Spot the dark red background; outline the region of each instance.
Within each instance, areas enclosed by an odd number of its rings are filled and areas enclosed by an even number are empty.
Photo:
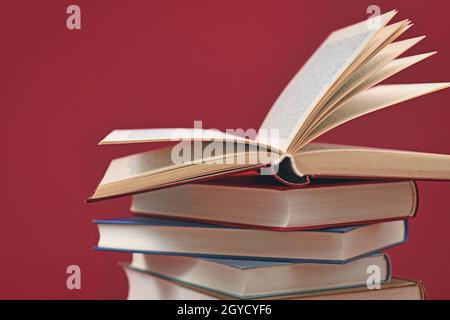
[[[127,254],[93,252],[97,239],[97,231],[91,219],[127,215],[129,198],[87,205],[83,202],[93,190],[111,158],[154,147],[149,145],[98,147],[96,143],[114,128],[191,127],[194,120],[203,120],[204,126],[212,128],[257,128],[277,95],[331,30],[365,19],[367,5],[379,4],[384,12],[396,8],[400,10],[395,20],[410,18],[416,23],[407,36],[428,35],[427,39],[411,50],[410,54],[437,50],[439,54],[396,77],[395,82],[449,81],[449,1],[395,1],[395,7],[388,1],[139,1],[9,1],[1,2],[0,36],[0,91],[2,152],[1,161],[1,245],[0,298],[125,298],[127,290],[126,278],[116,263],[130,258]],[[415,150],[450,154],[449,91],[426,96],[351,122],[326,135],[321,141]],[[450,298],[450,278],[446,275],[450,267],[450,183],[427,182],[419,184],[421,201],[418,216],[411,224],[410,241],[406,244],[391,251],[394,274],[424,280],[431,298]],[[81,6],[82,13],[82,31],[69,31],[66,27],[66,6],[75,3]],[[71,264],[80,265],[82,273],[82,289],[76,292],[66,289],[66,267]]]

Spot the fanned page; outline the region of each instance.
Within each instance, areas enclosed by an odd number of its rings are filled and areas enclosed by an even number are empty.
[[[278,130],[280,140],[278,149],[285,151],[296,135],[300,127],[314,107],[339,78],[359,56],[381,28],[394,16],[396,12],[389,12],[379,17],[380,23],[375,29],[368,26],[377,25],[367,20],[346,28],[333,32],[317,50],[289,83],[274,104],[262,124],[260,130],[269,132],[273,129]]]
[[[303,122],[310,111],[343,73],[348,72],[349,67],[357,58],[361,58],[362,52],[369,44],[373,47],[370,51],[374,51],[387,39],[406,30],[407,28],[406,20],[392,25],[385,28],[384,33],[375,38],[378,33],[392,18],[397,11],[392,11],[380,16],[378,25],[370,19],[337,31],[333,32],[291,81],[274,104],[260,129],[266,134],[259,134],[256,141],[245,137],[210,129],[167,128],[159,129],[149,129],[115,130],[102,140],[99,144],[118,144],[152,142],[189,140],[196,141],[220,141],[253,144],[258,144],[280,153],[286,151],[297,131],[299,124]],[[270,144],[264,139],[271,135],[271,129],[279,130],[278,141],[269,140]]]
[[[300,147],[304,145],[330,130],[344,123],[361,116],[393,105],[423,95],[449,87],[450,83],[425,83],[423,84],[406,84],[384,85],[377,86],[361,93],[350,99],[325,118],[308,136]]]
[[[327,122],[327,115],[333,117],[332,113],[342,106],[351,98],[378,84],[384,80],[405,69],[435,54],[437,52],[431,52],[429,53],[421,54],[397,59],[392,61],[379,70],[373,73],[368,73],[366,77],[355,87],[351,91],[340,94],[339,92],[336,97],[328,102],[335,105],[326,108],[326,113],[321,120],[317,119],[316,126],[304,133],[305,137],[297,142],[293,148],[293,150],[298,150],[309,141],[312,141],[308,137],[314,129],[320,126],[321,122]]]
[[[327,144],[315,143],[311,143],[293,156],[296,168],[304,175],[308,175],[318,177],[342,177],[365,178],[391,178],[406,179],[429,180],[450,180],[450,155],[437,154],[395,150],[361,147]]]
[[[424,39],[424,37],[418,37],[392,43],[388,45],[371,59],[356,69],[340,88],[339,88],[319,111],[311,122],[308,127],[309,130],[322,120],[337,106],[353,95],[372,86],[377,83],[373,83],[369,86],[364,86],[365,81],[382,69],[396,58],[416,44],[420,41]],[[304,137],[308,131],[307,129],[302,136]]]
[[[349,92],[345,98],[347,99],[367,89],[372,87],[386,79],[415,64],[422,61],[435,54],[436,54],[436,51],[432,52],[410,56],[405,57],[393,60],[385,66],[379,70],[375,72],[364,80],[355,88],[350,92]]]
[[[318,122],[327,112],[328,108],[332,108],[335,103],[334,98],[338,99],[346,94],[353,86],[379,68],[390,58],[386,51],[398,51],[398,54],[402,54],[399,48],[390,49],[389,44],[411,27],[409,20],[404,20],[385,27],[378,31],[374,38],[369,42],[359,56],[352,63],[319,101],[311,110],[304,122],[300,126],[294,138],[289,146],[288,151],[296,150],[295,147],[304,137],[306,132]],[[393,46],[405,46],[397,43]]]

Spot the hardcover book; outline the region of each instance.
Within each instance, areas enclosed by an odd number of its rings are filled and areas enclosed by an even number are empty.
[[[326,177],[415,179],[450,180],[450,156],[438,154],[338,145],[315,143],[316,138],[342,124],[364,115],[422,95],[449,87],[449,83],[378,84],[384,80],[406,68],[431,56],[433,52],[399,58],[405,51],[424,38],[419,37],[398,41],[395,40],[412,26],[409,20],[388,24],[397,12],[392,11],[373,18],[378,21],[364,21],[333,32],[322,44],[289,83],[273,105],[255,136],[249,136],[215,130],[187,129],[170,129],[114,130],[99,144],[115,144],[163,141],[181,141],[183,161],[173,161],[173,146],[115,159],[111,162],[103,178],[89,201],[121,196],[234,173],[268,167],[274,177],[289,185],[306,184],[313,179]],[[200,154],[191,151],[199,146],[201,150]],[[216,143],[211,148],[211,141]]]
[[[389,257],[385,254],[378,253],[371,256],[361,258],[346,264],[291,263],[286,262],[227,259],[185,257],[179,256],[134,254],[130,268],[149,273],[171,280],[233,296],[240,299],[259,298],[269,296],[291,294],[361,286],[365,285],[368,277],[367,271],[368,267],[377,266],[380,271],[380,284],[389,281],[391,277],[391,269]]]
[[[237,299],[236,297],[205,289],[166,279],[156,275],[139,271],[125,266],[124,269],[127,276],[129,285],[128,300],[233,300]],[[368,289],[366,285],[358,287],[319,291],[308,293],[268,296],[254,299],[274,300],[272,299],[295,300],[422,300],[426,299],[425,289],[421,281],[406,280],[398,278],[394,278],[389,282],[382,284],[380,289]]]
[[[277,230],[298,230],[390,220],[406,219],[414,216],[417,208],[417,188],[413,181],[381,182],[365,181],[367,182],[312,185],[302,188],[288,187],[270,177],[257,174],[241,174],[202,183],[190,184],[134,195],[132,199],[131,211],[137,214],[198,221],[227,225],[249,226]]]
[[[210,224],[151,218],[132,217],[130,218],[94,221],[98,226],[100,236],[97,249],[104,250],[156,254],[241,259],[301,262],[346,263],[365,255],[405,242],[407,238],[407,221],[395,221],[364,225],[302,231],[275,231],[219,226]]]

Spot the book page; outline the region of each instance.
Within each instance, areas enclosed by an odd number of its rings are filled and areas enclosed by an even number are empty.
[[[411,27],[410,21],[407,19],[402,21],[386,26],[377,32],[374,38],[367,44],[365,48],[357,58],[345,71],[326,93],[308,115],[307,119],[303,122],[297,131],[297,134],[294,138],[289,146],[288,152],[297,150],[296,146],[301,143],[311,129],[321,111],[333,96],[352,76],[359,68],[369,61],[375,58],[378,53],[389,44]]]
[[[311,143],[294,155],[294,159],[297,169],[306,175],[312,175],[318,177],[374,178],[380,178],[385,179],[390,178],[413,179],[440,180],[450,180],[450,155],[394,150],[377,148],[361,147],[315,143]]]
[[[146,191],[179,183],[183,183],[217,175],[262,167],[279,161],[282,155],[275,153],[246,144],[219,142],[188,142],[179,143],[174,147],[168,147],[128,156],[112,160],[94,194],[88,201]]]
[[[436,51],[431,52],[400,58],[392,61],[381,69],[375,72],[362,82],[355,88],[345,97],[344,101],[353,96],[363,91],[376,85],[386,79],[407,68],[436,54]]]
[[[367,20],[332,33],[293,78],[275,102],[261,126],[260,130],[269,131],[273,129],[279,130],[280,145],[274,147],[286,151],[301,124],[305,121],[309,113],[327,91],[339,77],[352,63],[381,28],[397,13],[393,11],[379,16],[381,24],[374,28]]]
[[[227,160],[234,159],[239,156],[244,157],[240,164],[249,165],[249,160],[245,158],[251,153],[258,152],[244,145],[239,145],[220,143],[223,147],[214,149],[206,142],[198,144],[187,142],[179,145],[177,149],[170,147],[162,148],[142,153],[135,154],[115,159],[112,160],[100,184],[101,185],[121,181],[144,174],[150,173],[154,175],[158,173],[172,171],[177,168],[186,167],[202,163],[210,163],[214,161],[227,163]],[[229,161],[233,165],[235,161]],[[180,158],[173,158],[176,156]]]
[[[115,159],[112,160],[100,184],[106,184],[126,179],[130,177],[138,175],[144,172],[161,171],[167,170],[169,168],[174,166],[171,159],[171,148],[163,148],[144,153],[136,154]]]
[[[375,73],[423,39],[425,37],[418,37],[391,43],[384,48],[372,58],[357,68],[341,87],[337,90],[326,104],[320,110],[315,117],[313,123],[309,126],[312,128],[318,123],[336,106],[340,104],[349,93],[365,80]]]
[[[133,143],[156,142],[183,141],[181,140],[200,141],[225,141],[255,144],[257,143],[250,139],[229,133],[214,129],[186,128],[157,128],[153,129],[130,129],[114,130],[110,133],[99,143],[100,145],[111,144],[124,144]]]
[[[381,85],[367,90],[353,97],[344,103],[328,116],[316,127],[312,131],[302,143],[301,147],[328,131],[344,123],[361,116],[399,103],[411,99],[439,90],[449,87],[450,83],[424,83],[422,84],[407,84]]]

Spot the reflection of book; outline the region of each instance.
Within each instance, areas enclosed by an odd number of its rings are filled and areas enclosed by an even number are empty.
[[[203,145],[200,154],[189,155],[189,159],[181,162],[173,161],[172,148],[166,148],[113,160],[91,200],[112,197],[149,190],[271,165],[279,165],[273,173],[279,179],[289,184],[305,184],[312,177],[324,177],[434,179],[450,179],[450,156],[434,154],[371,148],[312,143],[310,142],[326,132],[350,120],[409,99],[448,87],[449,83],[419,84],[378,85],[383,80],[428,57],[433,53],[397,58],[423,38],[421,37],[393,42],[411,26],[408,20],[387,25],[396,12],[389,12],[379,17],[379,25],[365,21],[334,32],[330,35],[286,87],[272,107],[254,139],[214,130],[176,129],[115,130],[103,140],[101,144],[133,143],[159,141],[189,140],[231,142],[233,147],[222,151],[218,144],[211,149],[211,145]],[[255,145],[271,152],[271,157],[262,157]],[[220,163],[224,158],[231,162]],[[190,144],[184,144],[187,150]]]
[[[299,293],[353,287],[366,285],[368,276],[367,269],[374,266],[379,268],[379,281],[383,283],[390,280],[390,262],[388,256],[384,254],[377,254],[355,260],[346,264],[291,263],[286,262],[227,259],[215,259],[160,255],[153,255],[133,254],[133,260],[129,267],[140,271],[152,273],[167,279],[241,298],[253,298],[283,294]]]
[[[192,286],[178,282],[171,281],[155,275],[139,271],[126,267],[124,268],[128,278],[129,285],[128,300],[206,300],[229,299],[237,299],[229,295],[221,294],[215,291]],[[285,295],[280,295],[265,297],[263,299],[307,300],[321,300],[325,299],[330,300],[420,300],[425,299],[425,291],[422,282],[393,278],[390,282],[381,284],[381,289],[369,289],[365,286],[351,288],[332,290],[318,291],[310,293]]]
[[[302,188],[289,188],[269,177],[256,174],[240,174],[199,184],[190,184],[134,195],[132,202],[131,211],[138,213],[175,218],[233,225],[245,225],[262,228],[285,229],[301,229],[325,227],[368,222],[408,218],[414,216],[417,206],[417,191],[413,181],[395,182],[376,182],[312,185]]]
[[[304,231],[272,231],[220,226],[208,224],[151,218],[132,217],[123,219],[101,220],[96,221],[100,234],[98,248],[102,250],[194,256],[285,261],[344,263],[361,256],[405,242],[407,236],[407,223],[403,221],[395,221],[366,225]]]

